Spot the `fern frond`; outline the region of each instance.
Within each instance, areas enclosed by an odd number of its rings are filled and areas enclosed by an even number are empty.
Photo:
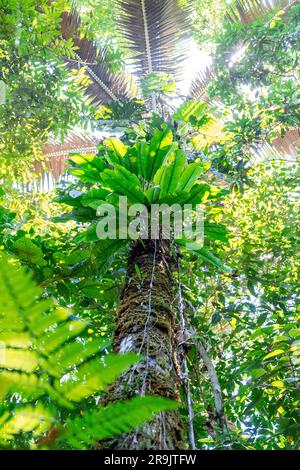
[[[66,430],[62,437],[65,440],[75,449],[82,449],[91,447],[96,441],[113,437],[120,434],[128,432],[152,418],[154,414],[166,410],[173,410],[178,408],[178,403],[161,397],[151,396],[137,397],[125,402],[119,402],[111,404],[106,407],[86,412],[80,417],[68,421]]]
[[[28,405],[19,407],[14,410],[6,411],[0,417],[0,442],[8,441],[14,438],[14,436],[20,433],[33,433],[33,435],[39,435],[46,431],[55,422],[55,418],[52,412],[44,406],[40,404],[34,405]]]
[[[124,355],[120,357],[113,355],[106,355],[100,354],[107,345],[107,341],[89,338],[86,332],[88,322],[78,319],[72,319],[69,311],[58,307],[50,299],[40,300],[41,292],[32,281],[31,275],[22,268],[18,268],[2,255],[0,262],[0,390],[2,396],[17,390],[26,394],[32,394],[40,396],[46,394],[53,397],[64,406],[72,407],[74,402],[87,397],[114,381],[120,373],[137,361],[137,356],[131,355]]]
[[[61,378],[55,381],[55,389],[61,394],[66,397],[71,397],[72,401],[77,402],[94,394],[95,392],[104,390],[106,386],[114,382],[119,375],[130,366],[134,365],[137,361],[137,356],[134,354],[118,355],[108,354],[110,355],[95,358],[83,364],[81,367],[70,372]]]
[[[97,440],[112,437],[119,433],[126,432],[152,418],[153,413],[178,407],[178,403],[158,397],[149,397],[137,398],[125,403],[116,403],[105,408],[98,408],[74,419],[69,419],[65,429],[57,420],[57,406],[75,408],[74,404],[102,390],[128,368],[136,363],[140,358],[135,354],[116,355],[112,354],[105,355],[100,353],[107,344],[105,340],[86,337],[85,330],[88,325],[86,321],[72,319],[69,311],[58,307],[50,300],[39,300],[42,292],[35,285],[29,272],[15,265],[15,260],[9,260],[4,254],[0,258],[0,397],[4,398],[12,393],[18,393],[18,404],[8,406],[4,404],[0,409],[0,447],[8,446],[21,432],[31,438],[45,434],[50,428],[56,430],[57,436],[76,448],[86,448]],[[42,446],[47,443],[47,436],[39,440]],[[51,406],[43,404],[46,398],[51,400]]]

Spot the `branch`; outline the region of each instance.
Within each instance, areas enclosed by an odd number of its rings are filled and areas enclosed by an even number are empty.
[[[194,416],[193,405],[191,395],[189,372],[187,362],[186,353],[184,349],[185,343],[183,343],[178,345],[179,348],[181,346],[183,356],[182,365],[182,374],[181,378],[184,382],[184,386],[187,399],[188,413],[189,437],[190,442],[192,450],[196,450],[194,426]],[[178,253],[178,248],[176,248],[177,258],[178,282],[178,303],[180,319],[180,325],[182,338],[185,338],[186,332],[186,324],[184,314],[184,304],[182,294],[182,290],[180,274],[180,267]]]
[[[224,409],[222,396],[222,392],[219,380],[214,366],[203,344],[199,338],[195,340],[195,346],[207,370],[210,380],[213,392],[215,404],[217,418],[218,420],[223,434],[227,434],[228,432],[226,424],[226,419],[224,413]]]

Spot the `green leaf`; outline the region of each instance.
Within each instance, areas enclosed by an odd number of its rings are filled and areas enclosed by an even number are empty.
[[[109,345],[108,341],[104,339],[98,339],[96,338],[91,341],[83,341],[73,342],[67,343],[64,347],[49,355],[49,362],[60,376],[82,363],[87,359],[98,353]]]
[[[191,204],[194,206],[198,205],[196,204],[201,204],[206,202],[208,198],[211,193],[211,188],[208,184],[204,183],[199,183],[194,186],[193,186],[189,192],[178,192],[178,196],[182,199],[182,203],[185,204]]]
[[[9,210],[1,206],[0,207],[0,231],[1,231],[6,228],[12,228],[12,224],[11,223],[16,216],[16,213],[12,212]]]
[[[108,150],[108,154],[107,159],[110,164],[114,166],[116,165],[123,166],[133,173],[137,174],[137,169],[136,158],[132,155],[131,150],[128,146],[126,146],[118,139],[114,137],[105,140],[104,143],[105,146]]]
[[[90,396],[98,391],[104,390],[106,386],[110,384],[123,372],[131,366],[137,363],[140,358],[135,354],[126,354],[118,355],[110,354],[100,359],[96,358],[84,363],[84,364],[70,374],[64,381],[58,380],[55,381],[55,387],[58,392],[73,402],[78,402]]]
[[[160,168],[156,174],[153,180],[154,184],[160,186],[160,192],[159,199],[163,199],[166,195],[174,193],[182,174],[184,167],[186,163],[186,157],[184,153],[180,150],[175,150],[168,158],[167,163]]]
[[[88,222],[95,219],[96,215],[96,211],[90,207],[80,207],[68,213],[66,213],[59,217],[53,217],[52,221],[56,223],[61,223],[66,222],[70,220],[75,220],[78,222]]]
[[[172,131],[167,125],[163,131],[155,129],[153,136],[150,142],[150,146],[149,151],[147,162],[146,178],[149,182],[153,180],[154,176],[165,160],[171,145],[173,141],[173,136]]]
[[[120,355],[100,355],[107,342],[91,337],[86,338],[88,323],[78,318],[71,317],[70,312],[57,306],[50,300],[36,300],[40,295],[40,290],[36,288],[29,275],[23,268],[19,269],[8,261],[6,257],[2,257],[0,263],[0,323],[1,339],[5,353],[0,355],[0,392],[2,396],[9,392],[13,392],[29,394],[34,398],[45,395],[50,397],[61,406],[73,408],[72,402],[81,400],[100,390],[116,379],[119,374],[139,360],[138,356],[134,354]]]
[[[39,363],[37,354],[33,351],[28,350],[24,349],[13,349],[6,347],[4,352],[0,356],[0,368],[11,369],[27,372],[27,373],[32,372],[38,367]]]
[[[225,265],[221,260],[204,247],[201,248],[197,250],[193,250],[198,256],[206,262],[207,262],[217,267],[221,270],[227,272],[231,272],[232,270],[229,266]]]
[[[212,317],[211,324],[214,325],[220,322],[222,319],[221,315],[217,313],[215,313]]]
[[[13,414],[6,412],[4,416],[0,416],[0,440],[10,440],[20,433],[27,433],[32,432],[36,435],[39,435],[45,432],[55,421],[54,417],[50,410],[41,404],[34,406],[29,405],[21,407],[15,410]],[[1,422],[3,423],[1,427]]]
[[[223,263],[222,262],[218,257],[214,255],[205,247],[201,247],[201,248],[189,250],[190,251],[195,254],[204,261],[215,266],[219,269],[226,272],[232,272],[232,268],[231,268]],[[175,240],[178,244],[182,246],[190,244],[190,240],[184,239],[184,238],[179,240],[177,239]]]
[[[109,159],[110,163],[114,165],[117,164],[122,166],[124,162],[123,163],[123,158],[125,155],[127,151],[128,147],[123,144],[120,140],[115,137],[111,137],[111,138],[104,140],[104,144],[109,151]]]
[[[139,142],[131,149],[131,153],[132,157],[136,159],[137,167],[137,174],[145,180],[147,180],[147,175],[148,165],[149,159],[150,147],[146,142],[142,141],[143,142]]]
[[[272,386],[276,388],[283,389],[285,388],[284,382],[281,380],[274,380],[276,381],[272,381],[271,384]]]
[[[47,264],[43,257],[43,253],[40,247],[39,247],[28,238],[23,236],[22,238],[18,239],[13,243],[12,247],[14,252],[16,252],[19,257],[26,262],[31,265],[35,265],[44,266]]]
[[[98,273],[100,277],[103,277],[107,271],[114,260],[117,253],[123,248],[128,245],[129,240],[118,240],[120,239],[113,240],[107,239],[109,240],[102,240],[97,243],[98,253],[97,251],[96,257],[98,265],[98,269],[99,269]]]
[[[196,440],[201,443],[214,443],[215,441],[215,439],[211,438],[203,438]]]
[[[259,369],[253,369],[251,370],[251,374],[254,379],[257,379],[261,377],[266,374],[266,370],[262,368],[257,368]]]
[[[81,202],[82,196],[83,195],[81,191],[75,192],[75,194],[71,191],[67,193],[54,199],[54,202],[65,204],[73,207],[77,207],[77,208],[81,206]]]
[[[225,226],[218,224],[206,222],[204,222],[204,234],[210,239],[215,240],[219,240],[225,242],[229,241],[228,240],[228,232]]]
[[[37,345],[39,349],[43,354],[48,355],[54,351],[59,347],[71,339],[78,336],[85,330],[88,324],[86,321],[80,320],[74,320],[66,322],[59,325],[51,330],[47,331],[42,335],[41,335],[37,341]]]
[[[86,207],[90,207],[96,211],[99,206],[105,199],[110,193],[108,190],[102,189],[92,189],[84,194],[81,200],[82,205]]]
[[[273,351],[264,356],[263,359],[264,360],[271,359],[269,358],[275,357],[277,356],[285,353],[285,351],[281,349],[277,349]]]
[[[147,200],[142,190],[140,182],[136,175],[129,172],[126,168],[116,165],[114,170],[106,170],[102,173],[102,177],[103,181],[107,187],[111,189],[120,195],[127,196],[130,203],[138,203],[147,204]]]
[[[195,162],[188,165],[181,176],[176,188],[177,192],[189,192],[192,188],[194,184],[201,174],[209,168],[209,164],[205,162]]]
[[[300,328],[296,328],[289,330],[288,333],[292,338],[296,338],[295,339],[300,337]]]
[[[197,100],[188,100],[182,104],[176,111],[173,115],[173,119],[177,121],[181,121],[186,123],[190,122],[190,118],[193,116],[197,118],[199,118],[203,116],[207,110],[208,108],[207,103]]]
[[[85,155],[73,154],[69,162],[76,167],[69,170],[70,173],[78,177],[81,181],[85,182],[98,183],[101,181],[101,173],[106,167],[105,163],[98,157],[94,155]]]

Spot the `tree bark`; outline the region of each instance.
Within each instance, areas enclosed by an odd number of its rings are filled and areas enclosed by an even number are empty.
[[[177,361],[177,340],[176,309],[172,271],[174,261],[171,256],[169,240],[139,240],[133,243],[128,260],[127,277],[120,301],[117,319],[117,326],[114,337],[114,351],[120,353],[134,352],[141,355],[142,359],[137,365],[131,368],[109,389],[105,399],[105,404],[118,400],[124,400],[139,395],[157,395],[179,401],[180,371]],[[185,434],[185,427],[178,411],[161,412],[150,422],[127,434],[110,441],[105,447],[110,449],[163,450],[186,449]]]

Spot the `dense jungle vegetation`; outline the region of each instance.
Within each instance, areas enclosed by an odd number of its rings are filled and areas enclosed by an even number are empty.
[[[300,450],[300,331],[299,286],[300,2],[289,0],[0,0],[0,448],[15,450],[123,449],[128,450]],[[124,227],[115,222],[118,236],[99,239],[99,213],[109,204],[119,212],[119,199],[127,197],[129,211],[124,223],[136,224],[129,209],[138,204],[146,208],[146,221],[153,204],[192,205],[192,226],[199,206],[204,210],[203,243],[190,245],[173,231],[167,240],[160,229],[158,238],[121,236]],[[139,219],[142,233],[145,219]]]

